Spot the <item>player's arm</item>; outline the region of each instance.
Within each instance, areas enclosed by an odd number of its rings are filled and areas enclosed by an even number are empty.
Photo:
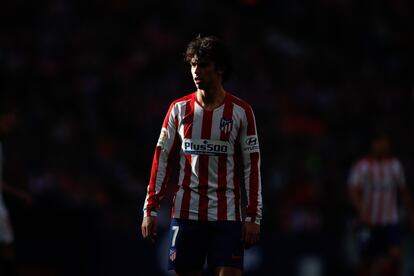
[[[348,178],[349,196],[349,200],[352,207],[356,213],[357,219],[358,224],[362,223],[363,224],[369,224],[370,220],[368,216],[363,209],[363,194],[362,185],[364,172],[364,168],[359,161],[357,164],[352,167]]]
[[[361,214],[362,212],[362,191],[361,187],[357,186],[351,186],[349,189],[349,195],[350,201],[352,206],[358,214]]]
[[[355,186],[351,185],[349,189],[349,197],[351,205],[354,210],[356,214],[356,218],[354,221],[357,223],[353,226],[357,226],[361,224],[365,225],[369,225],[370,221],[366,214],[364,214],[363,209],[363,203],[362,190],[360,186]]]
[[[160,136],[156,147],[152,164],[151,174],[143,209],[143,221],[141,227],[143,237],[147,239],[152,239],[156,234],[156,224],[157,210],[165,192],[168,179],[174,160],[172,160],[173,153],[176,149],[178,144],[177,119],[175,105],[172,103],[164,120]]]
[[[260,153],[255,118],[252,110],[249,105],[245,112],[246,116],[242,122],[240,137],[240,143],[243,160],[243,164],[244,180],[247,200],[245,224],[244,225],[243,238],[246,245],[248,247],[257,242],[260,236],[260,223],[262,216],[261,173],[260,175]]]

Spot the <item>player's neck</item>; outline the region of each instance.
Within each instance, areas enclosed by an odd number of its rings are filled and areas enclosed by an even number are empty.
[[[209,110],[213,110],[221,105],[222,105],[223,101],[224,101],[226,93],[224,89],[221,85],[213,89],[208,89],[204,90],[198,89],[197,92],[197,99],[198,101],[204,109]]]
[[[389,158],[389,155],[385,154],[372,154],[372,158],[377,161],[380,162],[381,162]]]

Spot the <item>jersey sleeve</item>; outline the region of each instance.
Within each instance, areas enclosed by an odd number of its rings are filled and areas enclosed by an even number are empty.
[[[356,166],[354,164],[351,169],[348,176],[348,184],[349,188],[360,186],[360,175]]]
[[[172,168],[172,164],[171,160],[174,154],[174,152],[178,147],[178,136],[177,127],[178,123],[177,118],[177,114],[174,103],[172,103],[166,115],[156,147],[153,159],[150,180],[147,189],[147,193],[143,208],[144,216],[157,216],[157,210],[165,192],[166,188]]]
[[[406,186],[405,174],[404,173],[403,167],[400,161],[399,160],[395,160],[394,164],[394,176],[397,183],[398,187],[403,188]]]
[[[348,178],[348,184],[349,188],[360,187],[362,186],[363,179],[364,173],[364,168],[365,168],[364,164],[360,161],[355,164],[352,167],[349,173]]]
[[[240,136],[240,144],[242,155],[243,163],[244,181],[247,199],[246,216],[245,222],[253,222],[259,225],[262,218],[262,204],[260,162],[260,151],[255,119],[254,114],[250,106],[245,109],[245,116],[242,121]]]

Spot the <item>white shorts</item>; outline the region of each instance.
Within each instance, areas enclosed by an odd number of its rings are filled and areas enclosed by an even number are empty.
[[[12,243],[14,239],[14,237],[10,221],[8,212],[3,202],[2,196],[0,193],[0,243]]]

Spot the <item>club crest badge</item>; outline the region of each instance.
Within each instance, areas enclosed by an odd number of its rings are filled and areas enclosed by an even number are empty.
[[[170,249],[169,255],[169,259],[173,262],[175,261],[176,257],[176,250],[174,249]]]
[[[230,133],[232,131],[233,125],[233,119],[231,118],[225,118],[223,117],[220,122],[220,130],[226,134]]]
[[[168,138],[168,133],[166,128],[162,128],[157,144],[157,146],[159,146],[163,148]]]

